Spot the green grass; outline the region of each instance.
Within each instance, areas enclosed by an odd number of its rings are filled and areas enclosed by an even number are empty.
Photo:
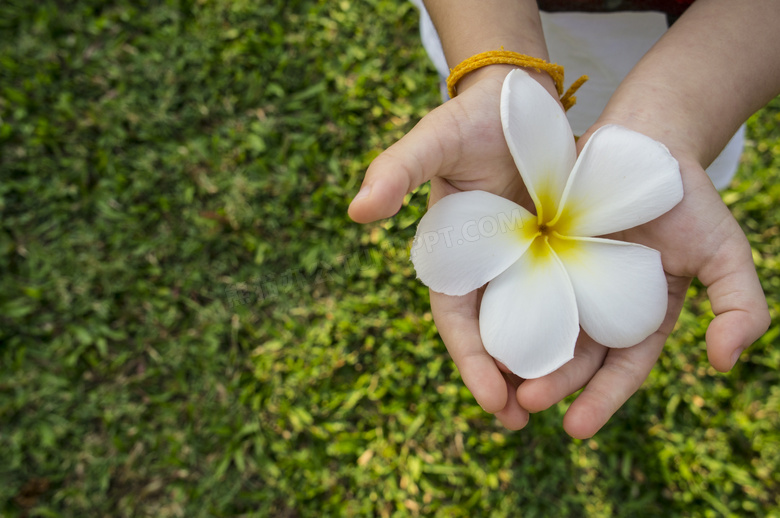
[[[425,288],[416,281],[407,250],[428,191],[420,189],[394,220],[363,227],[350,222],[345,211],[369,161],[439,102],[436,78],[418,42],[415,11],[404,2],[189,0],[158,2],[41,1],[5,0],[0,9],[0,516],[112,516],[188,517],[208,516],[780,516],[780,353],[778,349],[780,214],[780,101],[750,119],[750,139],[740,174],[724,197],[750,238],[774,323],[733,372],[723,375],[708,367],[703,339],[710,312],[702,286],[694,286],[676,332],[646,384],[592,441],[571,440],[560,428],[565,404],[534,416],[524,432],[510,433],[479,408],[463,385],[433,327]]]

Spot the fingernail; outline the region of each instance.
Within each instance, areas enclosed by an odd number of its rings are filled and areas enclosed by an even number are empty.
[[[369,193],[370,195],[371,188],[370,184],[365,186],[363,186],[356,196],[353,198],[352,202],[368,197]]]
[[[736,364],[745,348],[739,348],[732,354],[731,361],[731,368],[733,368]]]

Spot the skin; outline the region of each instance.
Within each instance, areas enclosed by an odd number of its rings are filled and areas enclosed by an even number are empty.
[[[542,411],[584,387],[564,416],[563,427],[574,438],[591,438],[643,383],[659,356],[681,310],[688,285],[695,276],[705,285],[715,315],[706,332],[708,359],[717,371],[730,371],[743,351],[766,331],[771,321],[747,240],[704,171],[745,119],[780,92],[780,10],[774,0],[735,2],[728,0],[698,0],[645,56],[616,91],[600,118],[577,143],[580,150],[591,134],[605,123],[619,124],[663,142],[680,163],[685,196],[673,210],[651,222],[609,237],[644,244],[660,251],[669,286],[668,314],[658,331],[639,344],[625,349],[607,349],[581,332],[573,360],[545,377],[522,381],[494,361],[483,348],[478,325],[480,290],[458,298],[430,292],[433,316],[445,345],[478,403],[511,430],[525,427],[530,413]],[[468,75],[458,85],[458,96],[429,113],[413,130],[375,159],[367,171],[361,191],[348,210],[353,220],[364,223],[392,216],[400,207],[405,194],[431,180],[431,204],[454,192],[479,188],[533,208],[505,143],[499,117],[501,83],[512,67],[495,64]],[[438,30],[451,68],[470,55],[500,47],[547,59],[547,54],[535,2],[509,0],[480,2],[447,0],[425,2]],[[555,97],[553,83],[545,73],[533,76]]]

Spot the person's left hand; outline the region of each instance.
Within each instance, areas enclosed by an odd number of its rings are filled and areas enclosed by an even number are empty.
[[[667,279],[669,299],[666,316],[660,328],[641,343],[627,349],[609,349],[596,343],[581,331],[573,359],[549,375],[517,383],[517,399],[521,407],[533,413],[546,409],[585,386],[566,412],[563,425],[566,431],[575,438],[589,438],[597,432],[647,378],[678,318],[691,280],[696,276],[706,287],[715,317],[709,326],[706,335],[708,358],[713,367],[723,372],[731,369],[743,351],[766,331],[770,322],[766,301],[753,264],[751,250],[746,237],[715,189],[702,167],[680,149],[672,149],[680,165],[684,191],[683,200],[669,212],[653,221],[608,237],[642,244],[660,251]],[[578,144],[580,150],[588,136],[584,136]]]

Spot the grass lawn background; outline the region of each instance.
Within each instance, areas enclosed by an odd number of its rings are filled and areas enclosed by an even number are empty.
[[[571,440],[560,428],[565,404],[534,416],[525,431],[510,433],[480,409],[464,387],[433,326],[425,288],[416,281],[407,250],[428,192],[422,187],[393,220],[359,227],[345,213],[369,161],[439,102],[436,78],[418,41],[415,9],[402,1],[171,0],[167,1],[5,0],[0,4],[0,517],[119,516],[179,517],[220,516],[780,516],[780,352],[778,348],[780,217],[780,104],[777,100],[749,121],[749,139],[740,173],[723,196],[748,235],[774,320],[771,328],[730,374],[717,374],[707,363],[703,334],[711,314],[704,289],[695,283],[675,334],[642,390],[590,441]]]

